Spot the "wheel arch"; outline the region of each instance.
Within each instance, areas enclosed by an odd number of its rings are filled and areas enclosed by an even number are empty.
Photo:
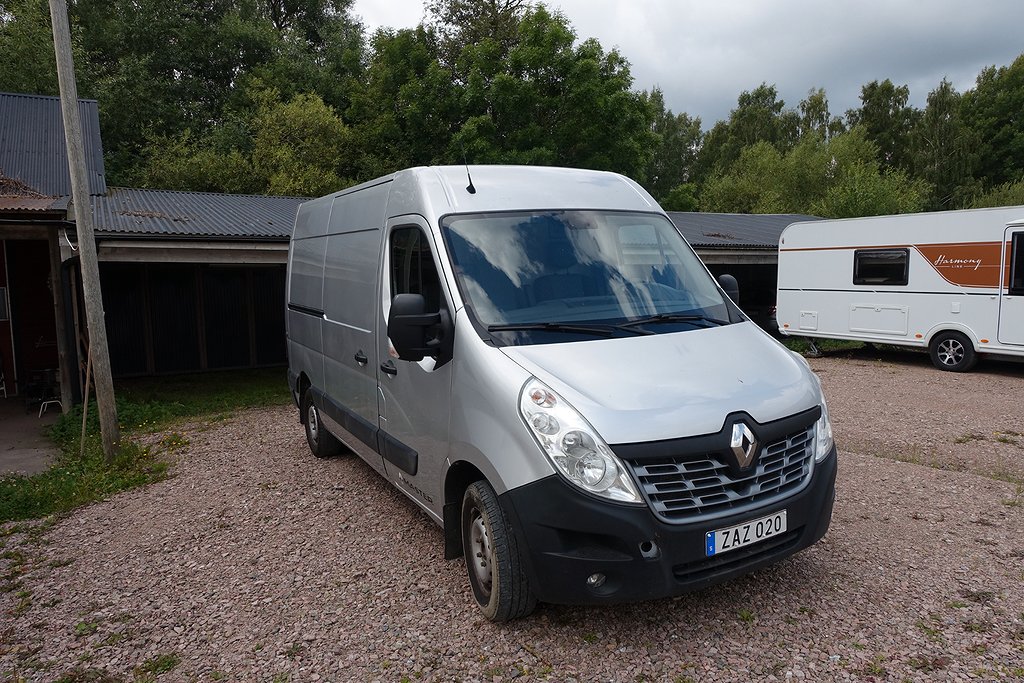
[[[971,343],[976,352],[980,352],[978,335],[969,327],[959,323],[944,322],[937,325],[933,326],[925,336],[925,344],[929,349],[933,341],[937,336],[945,332],[957,332],[966,336]]]
[[[476,481],[482,480],[487,481],[487,477],[473,464],[465,460],[455,462],[449,467],[445,477],[444,490],[443,522],[444,544],[444,556],[447,561],[463,556],[463,550],[461,524],[461,509],[463,497],[467,488]]]

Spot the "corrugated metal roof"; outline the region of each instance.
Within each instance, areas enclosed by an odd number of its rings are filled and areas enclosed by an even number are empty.
[[[0,170],[8,177],[20,180],[41,194],[55,196],[71,195],[71,188],[60,99],[55,97],[7,93],[0,93]],[[79,99],[79,111],[81,116],[90,195],[106,193],[102,145],[99,126],[97,101]]]
[[[0,196],[0,211],[58,211],[62,208],[54,206],[56,200],[52,197],[22,197]]]
[[[818,217],[798,214],[733,214],[686,212],[666,212],[693,247],[710,248],[732,248],[777,249],[782,231],[791,223],[801,221],[822,220]]]
[[[101,234],[164,237],[209,237],[238,238],[277,241],[290,238],[298,205],[309,199],[304,198],[252,195],[242,195],[121,188],[111,188],[107,196],[93,197],[92,201],[95,230]]]

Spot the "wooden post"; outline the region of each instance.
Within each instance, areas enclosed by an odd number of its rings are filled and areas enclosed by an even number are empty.
[[[52,228],[49,232],[49,242],[52,291],[54,299],[54,306],[60,378],[60,390],[62,411],[66,413],[70,410],[72,398],[71,385],[71,377],[73,370],[77,375],[77,368],[70,368],[65,315],[63,280],[61,276],[61,263],[58,228]]]
[[[49,0],[54,39],[56,61],[72,188],[72,194],[80,254],[83,288],[103,449],[108,462],[113,461],[120,437],[119,432],[104,317],[95,238],[92,221],[90,196],[70,37],[66,0]]]

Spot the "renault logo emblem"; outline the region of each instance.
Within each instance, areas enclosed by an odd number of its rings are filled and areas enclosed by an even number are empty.
[[[753,433],[747,424],[743,422],[738,422],[733,424],[731,442],[731,448],[736,458],[737,464],[741,469],[749,466],[753,459],[757,451],[758,443]]]

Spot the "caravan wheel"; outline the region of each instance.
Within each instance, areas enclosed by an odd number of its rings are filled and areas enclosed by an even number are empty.
[[[971,342],[963,333],[949,331],[940,333],[934,337],[930,345],[930,354],[933,363],[938,369],[955,372],[965,372],[969,370],[976,364],[977,355]]]

